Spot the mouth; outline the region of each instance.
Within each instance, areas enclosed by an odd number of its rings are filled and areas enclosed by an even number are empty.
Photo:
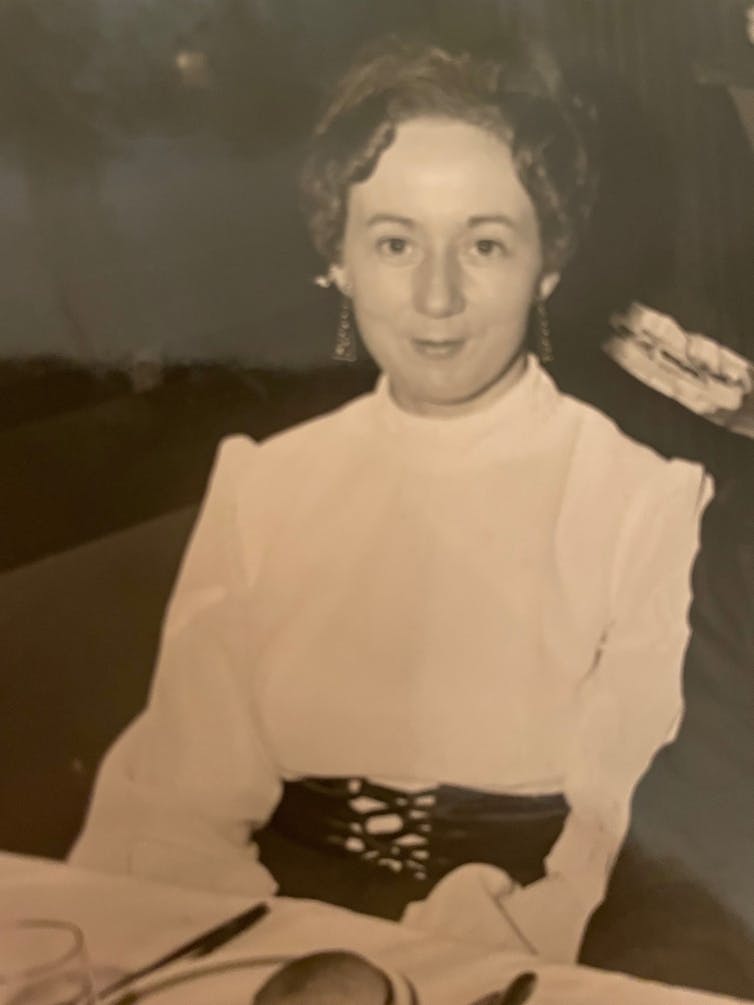
[[[462,338],[448,339],[443,340],[412,338],[411,343],[415,351],[426,358],[437,359],[444,359],[453,357],[459,354],[466,344],[466,339]]]

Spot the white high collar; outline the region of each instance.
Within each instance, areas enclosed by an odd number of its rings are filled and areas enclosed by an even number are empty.
[[[458,460],[459,453],[471,459],[492,451],[499,456],[528,452],[533,442],[550,422],[561,400],[561,396],[551,377],[544,370],[536,356],[528,354],[524,372],[516,383],[483,409],[452,417],[425,416],[409,412],[399,406],[392,395],[387,376],[383,374],[378,381],[373,396],[374,417],[379,427],[387,433],[396,448],[414,458]]]

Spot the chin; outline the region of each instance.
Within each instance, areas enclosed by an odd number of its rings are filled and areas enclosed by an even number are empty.
[[[476,389],[463,389],[453,388],[442,391],[414,388],[404,400],[407,404],[409,410],[421,414],[429,415],[433,414],[444,415],[462,414],[473,411],[477,402],[481,405],[484,401],[484,392]]]
[[[468,405],[473,402],[484,393],[482,389],[473,389],[469,390],[452,390],[437,396],[430,403],[439,405],[456,406]]]
[[[483,392],[483,388],[469,387],[460,385],[441,387],[435,385],[417,384],[406,389],[413,400],[431,405],[462,405],[471,402]]]
[[[445,384],[428,382],[417,382],[413,390],[417,398],[422,397],[429,403],[452,405],[459,405],[470,404],[478,398],[485,396],[503,379],[499,376],[491,379],[489,377],[463,380],[449,381]]]

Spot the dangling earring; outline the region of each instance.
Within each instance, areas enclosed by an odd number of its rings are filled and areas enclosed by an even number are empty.
[[[550,326],[546,303],[543,299],[537,299],[536,304],[538,323],[537,352],[542,363],[552,363],[554,359],[554,353],[551,338]]]
[[[350,363],[355,362],[357,358],[355,333],[353,329],[351,305],[349,300],[344,294],[342,298],[335,345],[332,354],[332,360]]]

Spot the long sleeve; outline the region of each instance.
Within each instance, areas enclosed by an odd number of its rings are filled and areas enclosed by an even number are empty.
[[[712,488],[700,469],[672,462],[647,486],[625,516],[613,566],[610,608],[612,615],[591,668],[584,674],[577,694],[564,773],[564,792],[571,808],[566,825],[547,858],[545,877],[525,887],[518,886],[501,869],[472,862],[448,874],[424,900],[410,905],[403,916],[406,923],[452,937],[519,951],[531,951],[553,962],[575,961],[588,919],[603,898],[611,870],[627,828],[633,790],[659,748],[671,740],[679,724],[682,710],[681,668],[688,635],[691,568],[698,545],[698,522]]]
[[[657,758],[639,787],[633,803],[631,831],[612,876],[606,900],[592,920],[582,951],[583,962],[643,977],[745,998],[754,998],[754,877],[751,866],[754,843],[754,746],[751,733],[754,726],[754,473],[744,472],[720,487],[704,518],[700,553],[694,569],[694,600],[690,616],[692,633],[684,668],[685,716],[676,740]]]
[[[627,830],[633,790],[658,750],[673,738],[682,715],[682,663],[687,643],[692,564],[697,550],[700,515],[711,494],[711,485],[699,470],[671,463],[661,483],[645,493],[643,503],[626,523],[618,551],[613,580],[613,615],[595,664],[582,683],[564,791],[571,808],[565,828],[546,861],[547,876],[530,886],[515,889],[501,901],[502,909],[526,946],[553,961],[574,961],[589,917],[604,896],[610,872]]]
[[[250,830],[266,820],[279,795],[279,780],[257,724],[249,686],[248,603],[255,572],[243,546],[238,515],[239,481],[253,468],[255,444],[245,437],[233,437],[221,444],[198,520],[186,552],[164,621],[159,655],[148,706],[112,746],[101,766],[85,827],[69,858],[77,864],[209,889],[267,895],[275,886],[249,841]]]

